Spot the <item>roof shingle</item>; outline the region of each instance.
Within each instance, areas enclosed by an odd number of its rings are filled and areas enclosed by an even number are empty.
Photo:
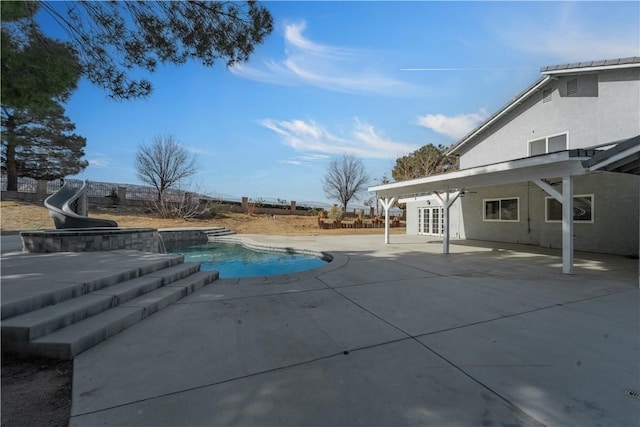
[[[555,65],[547,66],[541,68],[541,73],[561,70],[572,69],[576,69],[594,67],[603,66],[620,65],[627,64],[640,63],[640,57],[631,57],[602,60],[581,62]]]

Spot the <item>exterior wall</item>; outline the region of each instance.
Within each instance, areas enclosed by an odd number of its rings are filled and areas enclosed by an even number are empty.
[[[450,225],[451,239],[469,239],[534,245],[550,248],[562,248],[562,223],[545,222],[546,197],[551,197],[536,185],[530,182],[513,185],[494,186],[475,189],[466,193],[454,203],[450,210]],[[574,178],[574,195],[593,194],[593,223],[574,222],[574,250],[632,256],[638,256],[639,235],[640,177],[632,175],[603,172]],[[519,198],[519,222],[499,222],[483,221],[484,199],[491,199]],[[418,208],[433,206],[424,201],[407,203],[407,234],[417,235],[418,231]]]
[[[467,240],[468,239],[539,245],[539,232],[540,222],[544,223],[544,206],[540,209],[536,209],[535,200],[540,199],[544,205],[544,197],[541,190],[534,183],[525,183],[503,186],[494,186],[474,189],[465,194],[461,201],[463,212],[463,222],[465,226]],[[503,222],[483,221],[484,199],[502,199],[505,198],[519,198],[519,222]]]
[[[552,79],[543,89],[552,89],[552,99],[549,103],[542,100],[543,91],[536,92],[521,104],[478,137],[460,157],[460,169],[512,160],[529,156],[528,141],[552,135],[568,132],[568,148],[572,149],[596,146],[640,135],[640,68],[632,68],[558,77],[557,81]],[[568,80],[578,78],[578,91],[575,95],[567,96],[566,89]]]
[[[574,223],[575,249],[585,251],[637,256],[639,244],[639,217],[640,176],[614,173],[602,173],[589,175],[575,179],[574,194],[594,194],[593,209],[594,223]],[[547,223],[541,231],[540,240],[540,245],[546,247],[561,248],[561,223]]]
[[[418,235],[418,208],[423,207],[430,206],[424,201],[419,202],[410,202],[406,203],[406,234],[411,235]]]
[[[485,187],[466,194],[461,201],[463,216],[461,235],[469,239],[537,245],[550,248],[561,248],[562,238],[561,224],[545,222],[545,200],[549,195],[533,183],[523,183],[515,185]],[[623,255],[638,255],[638,239],[640,177],[632,175],[611,173],[599,173],[574,178],[574,194],[593,194],[593,223],[574,222],[574,242],[575,250]],[[519,197],[519,222],[493,222],[483,221],[483,199],[508,198]],[[452,237],[456,233],[452,224]]]

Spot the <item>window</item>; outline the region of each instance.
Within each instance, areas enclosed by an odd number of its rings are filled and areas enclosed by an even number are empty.
[[[573,202],[573,220],[576,222],[589,223],[593,223],[593,194],[589,195],[574,195]],[[547,196],[545,206],[545,222],[562,222],[562,204],[553,198]]]
[[[519,221],[519,198],[508,198],[506,199],[487,199],[483,200],[484,208],[484,212],[483,221],[494,221],[517,222]]]
[[[529,155],[532,156],[566,150],[568,147],[568,133],[564,133],[560,134],[542,138],[528,141],[529,147]]]
[[[546,138],[542,139],[536,140],[529,142],[529,146],[530,156],[540,155],[541,154],[545,154],[547,151],[546,145],[547,143]]]
[[[568,96],[576,95],[578,91],[578,82],[577,78],[575,79],[569,80],[566,85],[567,95]]]

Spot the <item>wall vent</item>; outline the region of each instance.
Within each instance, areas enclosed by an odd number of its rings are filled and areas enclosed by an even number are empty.
[[[567,96],[569,96],[576,95],[578,91],[578,81],[577,79],[574,79],[567,81]]]
[[[548,89],[543,90],[542,95],[543,99],[543,103],[551,102],[553,89],[550,88]]]

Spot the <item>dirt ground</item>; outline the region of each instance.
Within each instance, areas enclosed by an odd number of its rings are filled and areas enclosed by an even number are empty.
[[[26,358],[2,354],[1,361],[1,427],[35,426],[67,426],[69,422],[71,403],[72,362],[42,359]],[[264,215],[254,215],[231,213],[224,213],[214,218],[205,220],[195,219],[189,220],[160,218],[141,208],[106,208],[90,207],[89,217],[114,219],[121,227],[141,227],[162,228],[185,227],[225,227],[240,234],[297,235],[314,235],[383,234],[384,229],[318,229],[316,216]],[[22,231],[52,229],[54,225],[42,203],[31,203],[7,200],[0,200],[0,231],[4,234],[12,234]],[[392,234],[405,234],[405,228],[391,228]]]
[[[69,422],[71,403],[71,392],[72,362],[55,360],[18,357],[2,354],[1,373],[1,427],[34,427],[39,426],[66,427]]]
[[[212,227],[216,226],[225,227],[239,234],[294,235],[316,235],[383,234],[385,230],[381,228],[341,229],[319,229],[317,223],[317,217],[313,216],[291,215],[254,215],[235,213],[223,213],[211,219],[171,219],[161,218],[149,212],[143,208],[132,208],[119,206],[113,207],[92,207],[89,213],[90,217],[113,219],[122,227],[142,227],[161,228],[184,227]],[[54,224],[48,214],[47,210],[42,204],[38,204],[7,200],[1,200],[0,205],[0,229],[3,234],[21,231],[28,231],[54,228]],[[397,233],[404,234],[404,227],[391,228],[391,233]]]

